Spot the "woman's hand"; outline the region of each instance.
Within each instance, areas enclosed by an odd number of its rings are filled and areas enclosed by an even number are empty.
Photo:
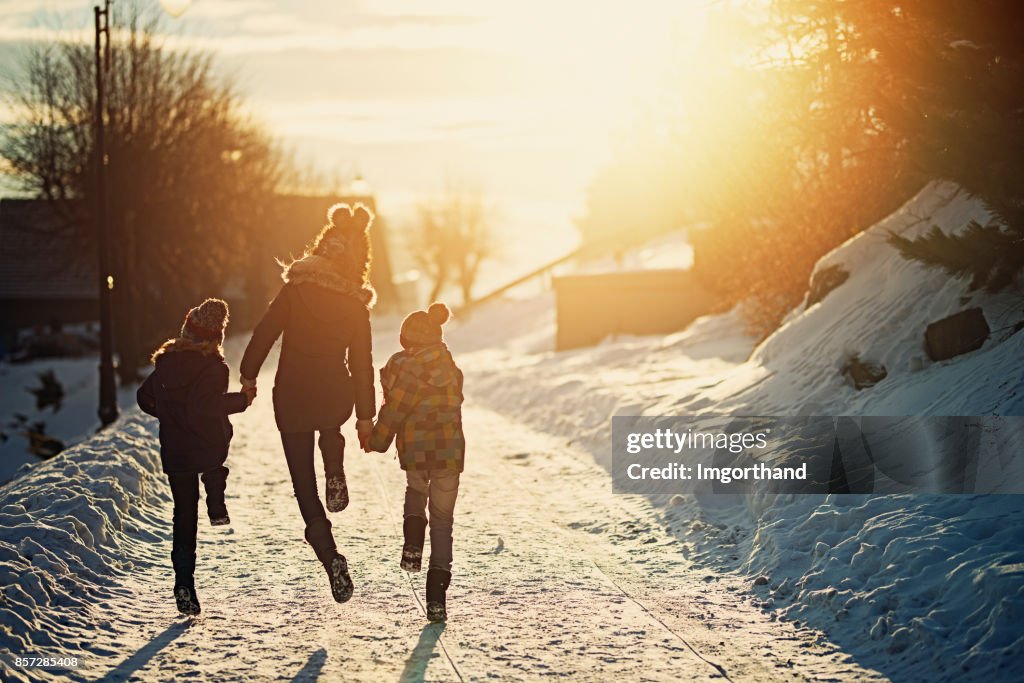
[[[257,395],[257,383],[256,379],[248,379],[241,375],[240,380],[242,391],[246,396],[248,400],[247,406],[251,406],[253,403]]]

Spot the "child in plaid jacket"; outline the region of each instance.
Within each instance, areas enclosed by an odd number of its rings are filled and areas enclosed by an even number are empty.
[[[412,312],[403,322],[400,338],[403,350],[392,356],[381,371],[384,402],[375,425],[365,445],[366,449],[384,453],[396,439],[400,464],[407,477],[404,511],[404,543],[401,567],[411,572],[420,571],[429,510],[431,551],[426,588],[428,619],[442,622],[446,617],[446,591],[451,579],[453,513],[464,463],[465,442],[462,428],[463,376],[444,342],[441,326],[451,317],[445,304],[433,303],[427,311]]]

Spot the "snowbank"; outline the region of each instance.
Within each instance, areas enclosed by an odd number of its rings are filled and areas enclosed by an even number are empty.
[[[56,657],[83,648],[82,638],[97,629],[111,630],[103,615],[103,603],[121,591],[121,581],[134,567],[123,559],[132,543],[160,547],[151,529],[161,528],[152,515],[157,502],[168,502],[167,487],[158,485],[160,470],[154,422],[132,411],[111,429],[62,453],[0,489],[0,586],[4,592],[0,607],[0,653],[0,680],[15,680],[25,669],[15,669],[4,659],[11,653]],[[142,547],[130,556],[147,558],[154,551]]]
[[[80,442],[96,431],[99,425],[97,414],[98,357],[92,356],[80,358],[39,360],[21,364],[0,363],[0,384],[4,388],[0,393],[0,429],[6,438],[0,440],[0,485],[15,477],[22,466],[38,463],[39,459],[29,451],[29,442],[23,426],[16,424],[15,415],[24,415],[29,424],[39,422],[44,424],[45,434],[56,437],[68,445]],[[59,408],[49,407],[37,410],[35,398],[29,390],[40,385],[38,375],[51,370],[65,392]],[[135,405],[134,386],[119,389],[119,400],[122,407]]]
[[[850,276],[815,305],[796,308],[781,328],[754,349],[734,314],[699,319],[687,331],[667,337],[611,339],[594,348],[554,354],[545,342],[554,325],[551,311],[516,303],[501,332],[504,348],[462,354],[469,397],[583,446],[609,468],[611,415],[735,414],[790,415],[1019,415],[1024,413],[1024,332],[1012,333],[1012,325],[1024,317],[1019,290],[992,296],[904,259],[885,241],[890,231],[911,237],[935,225],[946,231],[960,231],[970,220],[987,221],[985,208],[953,184],[932,182],[898,211],[822,258],[815,271],[839,265]],[[899,678],[942,679],[1021,678],[1024,667],[1024,499],[1016,496],[721,496],[654,496],[665,505],[665,523],[680,537],[690,558],[759,579],[751,587],[759,604],[785,618],[802,620],[824,631],[862,662]],[[923,350],[926,324],[975,305],[982,308],[994,332],[981,350],[943,362],[930,362]],[[874,387],[857,391],[839,370],[853,356],[886,366],[888,376]],[[498,337],[504,314],[499,305],[449,334],[453,348],[471,350],[479,325]]]
[[[1021,292],[1012,290],[994,296],[982,291],[969,292],[965,280],[953,280],[939,270],[926,269],[901,257],[886,241],[889,231],[908,237],[918,236],[934,225],[948,233],[960,232],[971,220],[987,223],[991,216],[981,204],[951,183],[932,183],[895,213],[842,245],[821,259],[814,271],[839,266],[851,276],[816,305],[794,312],[788,321],[755,350],[750,363],[773,373],[756,391],[756,396],[744,397],[735,403],[753,403],[768,414],[810,414],[893,415],[923,414],[956,415],[1024,415],[1024,366],[1015,361],[1024,349],[1024,335],[1012,333],[1012,326],[1024,318]],[[994,333],[980,351],[939,363],[929,361],[922,347],[926,325],[972,306],[981,307]],[[875,390],[858,391],[847,385],[837,370],[855,353],[862,359],[883,364],[890,374]]]

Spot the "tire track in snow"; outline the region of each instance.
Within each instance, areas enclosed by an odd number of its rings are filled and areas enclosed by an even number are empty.
[[[710,659],[699,652],[689,641],[670,626],[650,608],[620,585],[591,553],[583,549],[574,536],[567,531],[565,527],[556,524],[555,529],[570,544],[587,557],[594,567],[606,580],[613,587],[627,599],[638,607],[665,630],[677,639],[697,658],[712,668],[722,677],[731,683],[734,683],[724,666]],[[517,488],[528,495],[536,498],[536,494],[523,485],[518,479],[514,477],[510,479]],[[617,505],[620,512],[626,513],[625,509]]]
[[[651,609],[619,585],[602,566],[598,560],[577,541],[575,535],[569,533],[564,526],[552,525],[555,532],[559,534],[565,541],[569,545],[582,555],[586,557],[595,569],[604,577],[605,581],[625,598],[635,605],[651,619],[684,645],[697,659],[714,669],[716,673],[729,682],[734,683],[723,666],[702,655],[686,638],[672,628]],[[515,486],[519,490],[525,494],[536,499],[536,493],[525,486],[515,477],[508,478]],[[549,531],[549,528],[541,531]]]
[[[772,620],[745,600],[738,582],[727,576],[712,576],[689,565],[676,538],[663,533],[654,509],[643,497],[612,495],[610,476],[595,463],[554,437],[536,432],[490,411],[470,408],[471,429],[486,427],[487,433],[516,432],[517,439],[509,439],[500,461],[504,479],[534,501],[530,505],[544,509],[546,525],[530,520],[542,535],[556,531],[566,547],[586,558],[609,585],[685,646],[690,653],[725,679],[773,681],[783,677],[801,680],[883,680],[877,671],[865,670],[835,648],[817,642],[815,635]],[[712,636],[720,632],[733,647],[727,647]],[[692,630],[695,639],[681,635],[680,621],[684,631]],[[717,656],[707,656],[705,648],[716,651]],[[617,533],[607,536],[609,523]],[[533,483],[524,483],[523,476],[532,477]]]
[[[636,598],[625,590],[602,568],[598,562],[591,557],[591,560],[596,568],[605,576],[608,581],[628,599],[639,607],[666,630],[679,640],[699,659],[713,668],[724,678],[731,683],[734,683],[723,666],[709,659],[703,655],[685,638],[670,627],[649,608],[642,603]]]
[[[470,478],[482,470],[486,471],[486,482],[474,481],[488,492],[502,493],[497,499],[489,495],[485,511],[489,521],[498,521],[500,533],[494,555],[520,548],[536,549],[540,544],[557,549],[557,555],[547,555],[536,567],[558,591],[560,566],[566,557],[579,558],[580,568],[587,567],[597,585],[587,588],[586,602],[604,611],[619,603],[628,603],[633,607],[615,620],[618,630],[603,648],[593,650],[592,654],[615,658],[627,657],[631,650],[641,654],[648,668],[641,676],[654,680],[686,678],[690,680],[729,679],[720,666],[710,661],[648,608],[611,578],[591,552],[583,548],[584,537],[581,532],[571,531],[561,524],[551,504],[551,497],[558,496],[572,498],[574,492],[572,486],[536,490],[523,485],[507,458],[518,459],[504,448],[502,436],[530,430],[487,410],[471,407],[466,411],[465,418],[472,443],[468,457]],[[502,509],[502,501],[510,496],[502,485],[510,484],[525,495],[517,498],[517,505],[511,510]],[[674,652],[685,652],[693,664],[710,669],[705,677],[681,662]],[[669,640],[658,642],[647,634],[651,629],[668,633]],[[591,637],[600,638],[600,631],[609,625],[593,624]],[[592,668],[587,672],[593,677],[601,668]],[[679,642],[681,647],[671,646],[669,642]],[[577,570],[575,578],[584,579]],[[456,527],[460,526],[457,512]],[[615,650],[625,651],[621,656]]]

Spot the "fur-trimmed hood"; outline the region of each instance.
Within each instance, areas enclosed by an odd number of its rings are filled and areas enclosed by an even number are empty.
[[[284,266],[282,277],[284,282],[297,284],[310,283],[353,298],[359,301],[369,309],[376,303],[376,293],[372,286],[368,284],[360,285],[340,275],[331,260],[325,257],[316,255],[309,255]]]
[[[168,352],[191,351],[197,352],[203,355],[214,356],[223,360],[223,350],[219,342],[215,341],[195,341],[180,337],[166,340],[153,354],[151,360],[155,363],[159,357]]]

